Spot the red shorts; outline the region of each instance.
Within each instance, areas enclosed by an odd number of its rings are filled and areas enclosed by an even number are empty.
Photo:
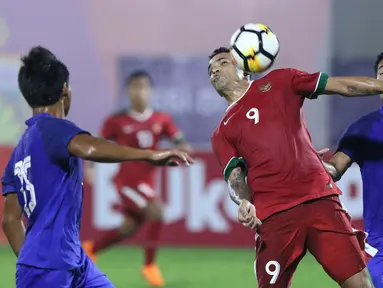
[[[125,215],[134,215],[140,217],[144,216],[144,210],[151,201],[158,199],[155,191],[152,186],[146,183],[142,183],[130,187],[117,185],[117,189],[121,202],[115,205],[114,204],[114,209],[121,213]]]
[[[342,207],[337,196],[330,196],[301,204],[291,209],[276,214],[265,220],[260,229],[256,242],[257,255],[254,267],[258,282],[259,288],[272,287],[289,287],[293,275],[300,261],[308,250],[322,266],[329,276],[341,285],[349,278],[365,268],[367,260],[364,248],[365,232],[356,231],[352,228],[349,216]]]

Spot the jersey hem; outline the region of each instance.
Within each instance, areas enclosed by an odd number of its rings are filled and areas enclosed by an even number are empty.
[[[16,188],[10,186],[6,186],[4,185],[3,187],[2,196],[5,196],[9,194],[13,194],[17,193],[17,189],[14,189]]]
[[[270,209],[270,212],[264,214],[257,210],[257,217],[262,221],[264,221],[273,216],[274,214],[282,212],[293,208],[299,205],[309,201],[312,200],[318,200],[325,197],[332,196],[338,196],[342,194],[336,191],[332,190],[325,193],[318,193],[301,198],[293,202],[289,205],[279,205],[274,208],[275,209]],[[253,204],[257,209],[257,206],[255,202],[253,202]]]

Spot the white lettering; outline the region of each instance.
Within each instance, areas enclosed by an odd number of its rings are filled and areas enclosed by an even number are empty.
[[[31,156],[26,156],[25,159],[16,163],[14,169],[14,175],[18,176],[19,179],[21,183],[21,187],[20,190],[23,195],[24,201],[24,210],[28,218],[29,218],[31,214],[34,210],[36,206],[37,202],[36,201],[36,197],[34,185],[29,181],[28,176],[28,171],[31,167]]]

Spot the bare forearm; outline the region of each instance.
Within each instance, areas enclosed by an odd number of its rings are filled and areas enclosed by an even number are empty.
[[[334,154],[328,162],[324,162],[322,161],[325,168],[331,176],[334,181],[334,182],[339,181],[344,174],[350,166],[351,166],[353,162],[351,158],[349,156],[342,152],[338,151],[338,152]]]
[[[245,180],[245,176],[241,168],[239,167],[238,167],[234,169],[233,170],[228,180],[230,197],[236,204],[240,204],[241,199],[242,200],[247,200],[252,203],[252,194]]]
[[[366,77],[332,77],[328,79],[328,81],[324,93],[327,94],[339,94],[348,97],[367,96],[381,94],[383,93],[383,81],[372,78]]]
[[[2,224],[3,230],[16,256],[18,256],[23,243],[25,239],[25,228],[23,222],[20,220],[15,220],[11,221],[4,222],[4,220]]]
[[[70,153],[79,157],[86,160],[103,163],[117,163],[127,161],[149,161],[150,157],[152,156],[153,152],[152,150],[148,150],[138,149],[126,146],[122,146],[106,140],[101,138],[92,137],[88,135],[79,135],[70,142],[68,148]]]
[[[338,172],[333,164],[326,162],[322,161],[323,164],[325,168],[332,178],[334,182],[339,181],[341,177],[340,173],[338,173]]]

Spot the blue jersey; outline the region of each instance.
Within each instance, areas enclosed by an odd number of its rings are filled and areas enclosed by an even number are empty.
[[[349,127],[341,139],[337,150],[344,153],[350,157],[352,161],[358,164],[360,168],[363,184],[364,217],[365,229],[369,234],[368,238],[369,244],[380,250],[383,249],[383,220],[383,108],[380,109],[362,117]]]
[[[70,154],[67,147],[71,139],[79,133],[88,133],[79,128],[70,121],[53,117],[44,113],[35,116],[26,121],[28,127],[13,152],[2,178],[2,194],[17,193],[20,204],[28,220],[26,230],[26,237],[18,257],[18,264],[29,265],[39,268],[58,269],[72,269],[82,266],[85,260],[85,256],[82,250],[79,235],[82,212],[83,191],[82,182],[82,160]]]

